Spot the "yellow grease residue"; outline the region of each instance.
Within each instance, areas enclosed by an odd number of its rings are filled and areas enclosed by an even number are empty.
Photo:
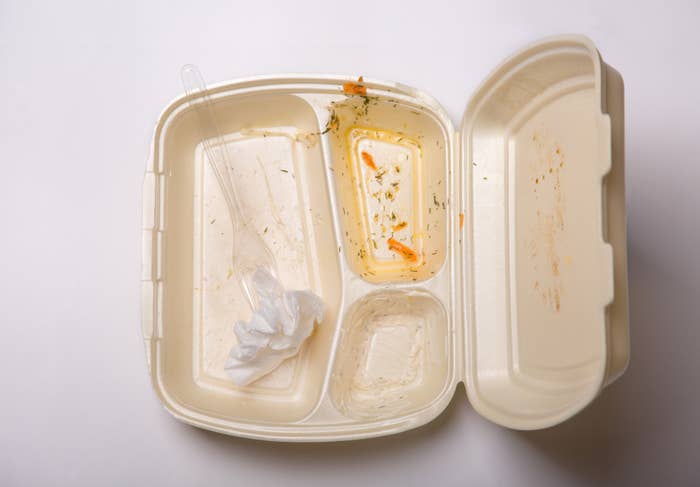
[[[420,144],[415,140],[398,133],[374,128],[353,126],[345,132],[347,153],[353,179],[354,198],[357,212],[362,222],[362,239],[358,256],[367,271],[374,275],[413,272],[424,263],[424,236],[421,231],[422,225],[422,153]]]

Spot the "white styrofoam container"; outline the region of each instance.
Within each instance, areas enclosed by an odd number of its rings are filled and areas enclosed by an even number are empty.
[[[347,96],[342,89],[351,77],[294,75],[253,78],[220,84],[210,89],[215,111],[233,160],[245,211],[276,256],[281,279],[289,288],[311,288],[325,300],[326,316],[299,355],[248,387],[237,387],[227,379],[222,366],[235,339],[231,324],[251,314],[231,270],[231,230],[222,196],[207,165],[192,106],[199,98],[179,97],[164,110],[156,127],[144,184],[143,245],[143,332],[153,387],[168,411],[187,423],[226,434],[277,441],[327,441],[356,439],[397,433],[430,422],[447,406],[459,381],[465,383],[470,404],[485,418],[513,429],[536,429],[555,425],[577,413],[625,370],[629,357],[624,189],[623,88],[621,75],[603,62],[592,41],[580,36],[561,36],[537,42],[500,64],[471,98],[458,133],[440,105],[427,94],[397,83],[363,80],[367,96]],[[405,170],[392,173],[398,191],[392,207],[408,215],[407,226],[395,233],[420,248],[420,265],[406,271],[368,237],[385,223],[372,198],[363,195],[374,182],[355,161],[363,147],[370,147],[383,157],[409,160]]]

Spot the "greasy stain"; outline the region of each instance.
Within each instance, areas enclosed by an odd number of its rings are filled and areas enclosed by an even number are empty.
[[[565,158],[564,151],[557,142],[542,129],[532,133],[527,140],[531,147],[534,157],[529,162],[528,167],[535,205],[535,222],[530,231],[530,238],[527,244],[527,249],[536,278],[532,282],[532,288],[539,296],[546,307],[555,312],[561,311],[563,290],[561,271],[560,240],[566,228],[565,213],[565,200],[561,185]],[[570,263],[570,257],[566,257],[566,263]]]

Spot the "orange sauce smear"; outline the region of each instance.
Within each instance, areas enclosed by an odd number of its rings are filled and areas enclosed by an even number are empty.
[[[414,250],[398,241],[393,238],[390,238],[387,240],[388,248],[392,251],[400,255],[405,259],[411,262],[416,262],[418,259],[418,254]]]
[[[366,87],[362,84],[363,80],[363,76],[360,76],[357,81],[357,83],[351,82],[347,82],[343,84],[343,92],[347,95],[357,95],[366,96],[367,92]]]
[[[377,170],[377,167],[371,154],[367,153],[366,151],[362,151],[361,154],[362,159],[365,164],[369,167],[375,171]]]

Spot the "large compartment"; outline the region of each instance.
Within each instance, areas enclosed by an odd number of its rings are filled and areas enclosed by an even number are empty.
[[[172,408],[192,408],[200,413],[226,420],[285,423],[297,421],[308,415],[319,401],[329,360],[342,287],[321,147],[315,134],[319,129],[314,110],[300,98],[283,94],[253,94],[239,97],[215,97],[214,108],[228,147],[244,213],[275,255],[280,278],[292,288],[312,289],[323,298],[326,308],[326,318],[302,352],[262,379],[246,387],[237,387],[226,376],[224,365],[230,349],[237,342],[232,327],[235,321],[250,318],[251,311],[236,279],[231,265],[232,243],[231,226],[222,193],[205,158],[197,118],[193,110],[181,103],[170,117],[159,146],[163,170],[162,218],[163,222],[162,256],[163,276],[159,282],[162,318],[157,359],[159,383]]]

